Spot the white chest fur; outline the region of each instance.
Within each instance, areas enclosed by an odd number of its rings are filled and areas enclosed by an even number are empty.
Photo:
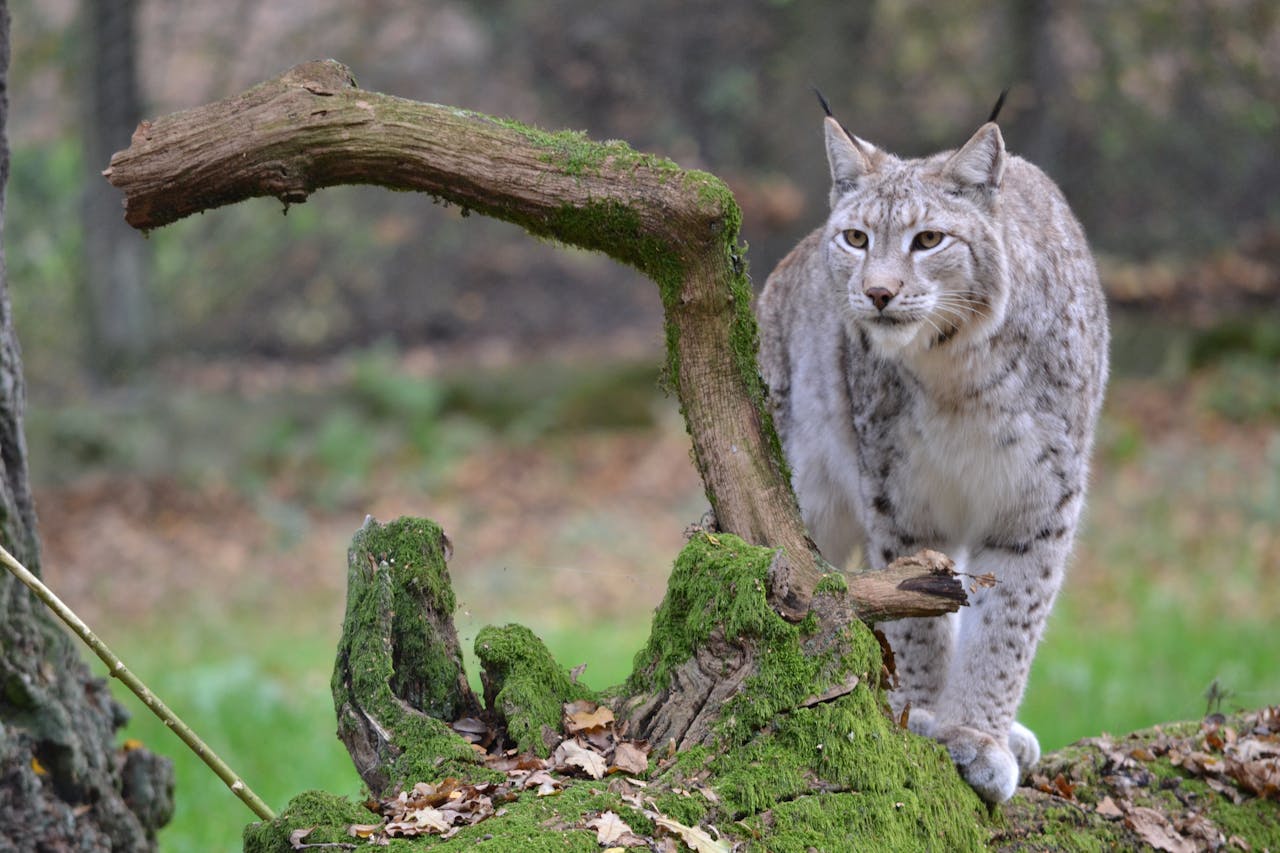
[[[1002,519],[1015,512],[1026,496],[1031,484],[1026,481],[1035,442],[1029,440],[1033,427],[1025,414],[994,423],[989,414],[941,411],[923,402],[900,438],[905,475],[894,480],[904,490],[898,501],[906,517],[914,517],[926,528],[935,530],[955,545],[976,547]]]

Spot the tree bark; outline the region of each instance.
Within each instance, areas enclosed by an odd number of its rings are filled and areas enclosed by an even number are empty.
[[[119,196],[101,181],[87,180],[81,212],[84,234],[83,259],[84,316],[88,347],[86,365],[96,381],[114,383],[125,378],[142,363],[150,348],[154,334],[147,284],[149,249],[147,242],[137,239],[119,215]],[[82,0],[80,13],[85,54],[81,73],[85,107],[81,125],[88,170],[94,170],[127,140],[143,113],[136,69],[136,0]]]
[[[111,696],[105,679],[93,677],[79,656],[77,647],[15,577],[4,571],[0,576],[0,838],[13,844],[12,849],[73,850],[138,850],[154,848],[155,832],[172,816],[172,765],[145,749],[124,750],[115,744],[115,734],[129,716]],[[29,481],[23,423],[25,395],[20,352],[13,326],[0,246],[0,535],[6,548],[33,571],[39,571],[40,551]],[[0,218],[2,222],[9,161],[4,132],[8,102],[9,17],[6,3],[0,0]]]

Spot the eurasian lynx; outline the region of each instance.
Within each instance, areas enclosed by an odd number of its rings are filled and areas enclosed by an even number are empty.
[[[1037,643],[1060,584],[1084,499],[1092,440],[1108,370],[1108,322],[1095,265],[1081,228],[1055,184],[1032,164],[1008,154],[995,121],[984,124],[960,150],[920,159],[900,159],[847,132],[830,116],[824,127],[832,180],[830,217],[778,264],[760,297],[761,363],[805,522],[824,556],[839,567],[858,546],[874,569],[927,546],[949,554],[963,573],[993,573],[998,583],[970,594],[970,606],[949,618],[903,620],[882,625],[896,654],[900,686],[890,696],[896,714],[909,702],[909,728],[944,743],[967,781],[989,802],[1005,801],[1041,752],[1034,734],[1014,721]]]

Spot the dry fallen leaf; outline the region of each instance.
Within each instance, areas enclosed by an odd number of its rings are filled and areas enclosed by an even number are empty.
[[[1197,845],[1181,836],[1165,816],[1154,809],[1134,806],[1130,809],[1124,820],[1125,825],[1134,831],[1142,840],[1156,849],[1170,853],[1196,853]]]
[[[648,744],[644,741],[622,741],[617,744],[615,750],[609,772],[621,772],[632,775],[648,774]]]
[[[541,770],[549,766],[547,761],[531,753],[492,755],[485,758],[485,765],[492,769],[510,774],[526,771]]]
[[[1075,799],[1074,794],[1076,786],[1066,779],[1062,773],[1058,773],[1052,782],[1052,792],[1065,799],[1071,800]]]
[[[566,734],[572,736],[583,732],[611,727],[615,720],[613,712],[607,707],[601,706],[597,707],[592,703],[575,702],[565,705],[564,724]],[[589,708],[577,707],[583,705],[591,706]]]
[[[607,765],[604,757],[597,752],[587,749],[575,740],[565,740],[557,747],[553,756],[553,761],[557,770],[561,770],[576,766],[592,779],[601,779],[607,771]]]
[[[588,828],[595,829],[597,834],[597,843],[602,845],[611,844],[617,840],[625,833],[632,833],[631,829],[615,812],[607,811],[584,824]]]
[[[1123,817],[1124,811],[1114,802],[1110,796],[1104,796],[1102,800],[1097,804],[1096,810],[1100,815],[1107,819],[1112,820]]]
[[[731,848],[726,842],[712,838],[708,833],[698,827],[690,827],[665,817],[656,817],[654,821],[656,825],[679,837],[689,847],[699,853],[731,853]]]
[[[387,822],[386,829],[388,835],[396,836],[401,835],[414,835],[423,834],[422,831],[442,833],[452,827],[454,821],[443,812],[435,808],[429,806],[408,812],[401,820]]]

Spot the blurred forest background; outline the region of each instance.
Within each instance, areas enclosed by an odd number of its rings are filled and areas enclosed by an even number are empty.
[[[1001,88],[1012,87],[1001,121],[1008,145],[1057,178],[1089,232],[1114,309],[1115,374],[1100,436],[1088,524],[1031,682],[1023,717],[1050,749],[1082,736],[1201,715],[1215,678],[1231,703],[1252,707],[1280,700],[1280,652],[1272,635],[1280,590],[1280,3],[1243,0],[1138,0],[1128,3],[723,0],[596,3],[583,0],[224,0],[12,0],[11,175],[4,237],[31,404],[27,424],[48,579],[277,808],[303,787],[357,792],[359,782],[335,737],[327,684],[345,590],[344,544],[365,516],[428,515],[453,537],[464,647],[486,622],[525,622],[597,688],[625,678],[687,524],[705,507],[675,402],[657,390],[662,315],[655,287],[632,271],[415,196],[367,188],[328,189],[298,207],[261,200],[193,218],[143,238],[123,225],[118,196],[98,175],[140,120],[225,97],[307,59],[337,57],[365,88],[624,141],[726,178],[740,200],[756,286],[791,245],[824,218],[827,178],[815,84],[854,132],[904,156],[956,146],[983,120]],[[140,710],[130,731],[179,760],[178,813],[163,850],[235,849],[247,812]]]

